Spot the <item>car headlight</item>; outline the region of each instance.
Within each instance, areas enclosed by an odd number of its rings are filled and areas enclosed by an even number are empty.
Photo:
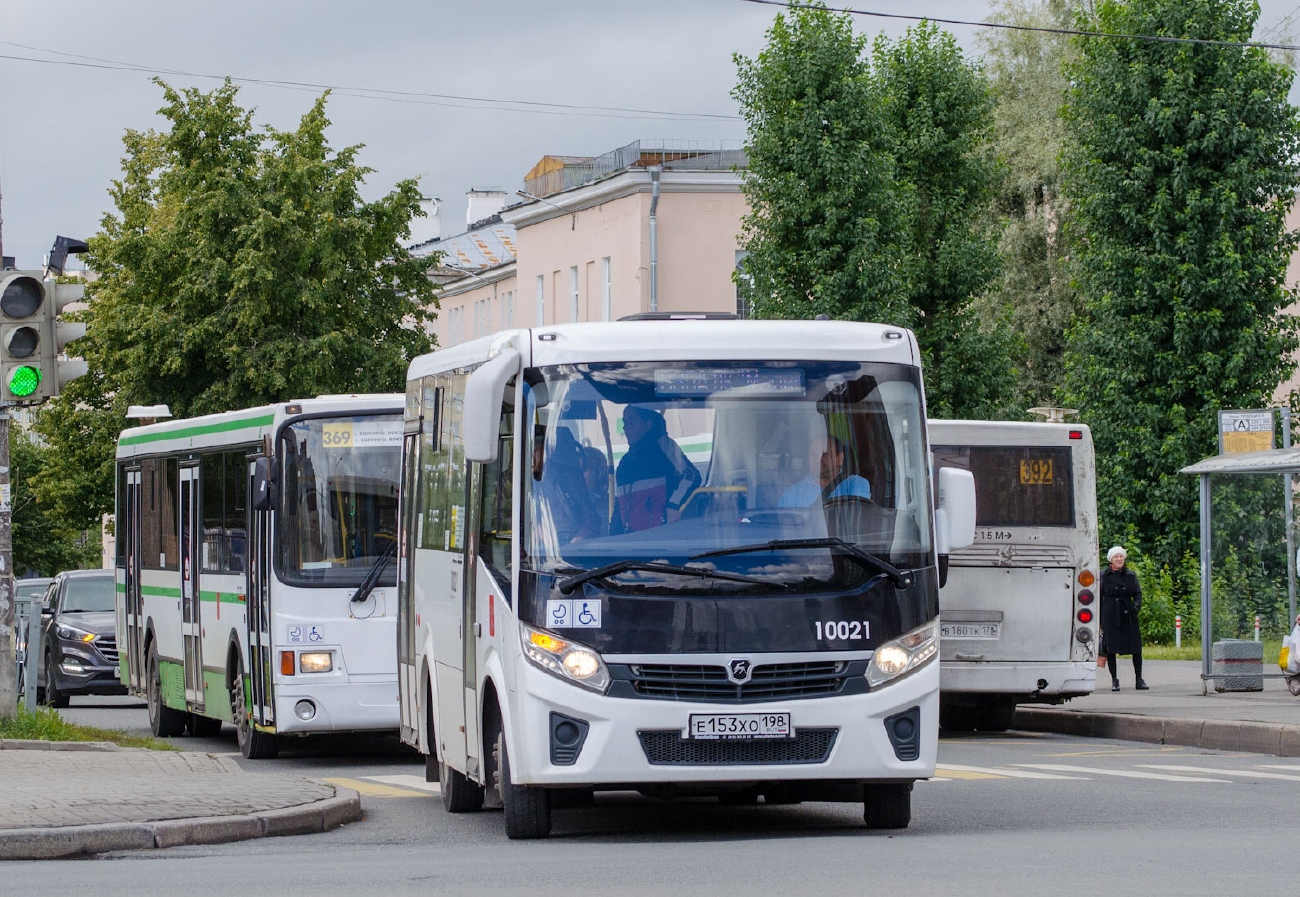
[[[598,692],[603,693],[611,681],[610,675],[600,655],[589,647],[558,637],[550,633],[521,623],[520,632],[524,653],[528,660],[538,667],[558,677]]]
[[[94,633],[89,632],[66,624],[60,624],[56,631],[59,638],[69,641],[78,641],[86,643],[93,642],[98,636]]]
[[[866,677],[871,687],[877,687],[907,675],[926,664],[938,655],[939,635],[938,619],[927,622],[922,626],[884,644],[877,648],[868,666]]]

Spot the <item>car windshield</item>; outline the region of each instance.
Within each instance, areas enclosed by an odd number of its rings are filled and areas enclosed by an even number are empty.
[[[880,571],[862,552],[903,570],[925,565],[930,545],[922,399],[916,370],[904,365],[817,361],[769,363],[719,361],[570,365],[531,370],[525,380],[527,442],[525,566],[569,576],[619,562],[637,562],[617,574],[619,586],[662,591],[752,592],[754,583],[667,571],[663,565],[756,578],[790,592],[858,584]]]
[[[65,584],[61,608],[61,613],[112,612],[115,608],[115,581],[112,575],[89,577],[69,577]]]
[[[38,580],[15,580],[14,585],[15,597],[29,600],[42,598],[48,589],[51,580],[46,579]]]
[[[395,582],[395,565],[386,551],[395,541],[402,425],[400,414],[392,414],[300,419],[282,429],[277,451],[282,460],[280,513],[277,518],[277,569],[286,581],[300,585],[357,586],[377,563],[385,565],[377,584],[392,586]]]

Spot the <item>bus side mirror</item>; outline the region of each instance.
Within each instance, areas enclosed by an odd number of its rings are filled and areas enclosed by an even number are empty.
[[[938,471],[937,484],[938,501],[935,516],[935,545],[939,559],[940,585],[945,585],[948,555],[953,551],[968,547],[974,542],[976,503],[974,479],[971,472],[953,468],[942,468]]]
[[[492,463],[498,458],[500,419],[506,384],[519,373],[520,355],[514,348],[505,348],[499,354],[476,369],[467,380],[462,423],[464,451],[467,460],[480,463]]]
[[[254,462],[252,507],[256,511],[268,511],[274,509],[277,503],[276,486],[274,473],[273,458],[264,456],[256,458]]]

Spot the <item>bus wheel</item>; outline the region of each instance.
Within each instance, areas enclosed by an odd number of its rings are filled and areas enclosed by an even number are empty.
[[[258,731],[253,724],[251,711],[246,700],[244,671],[241,664],[238,668],[232,689],[232,713],[235,719],[238,742],[242,756],[247,759],[273,759],[278,755],[279,741],[275,735]]]
[[[970,732],[976,729],[979,718],[978,708],[972,706],[948,703],[940,703],[939,722],[940,728],[949,732]]]
[[[982,702],[978,710],[978,728],[985,732],[1005,732],[1010,728],[1013,722],[1017,703],[1011,698],[990,698]]]
[[[182,735],[185,729],[186,713],[166,706],[162,700],[159,662],[156,641],[150,644],[146,667],[147,675],[146,688],[147,706],[151,732],[156,737],[174,737]]]
[[[511,839],[533,839],[548,837],[551,827],[551,810],[550,791],[541,787],[513,784],[507,748],[502,727],[498,732],[494,748],[499,772],[499,787],[504,810],[507,837]]]
[[[903,829],[908,827],[911,819],[911,797],[914,783],[909,782],[868,784],[864,786],[864,820],[868,829]]]
[[[54,660],[52,652],[47,651],[45,657],[45,668],[47,672],[47,684],[44,692],[43,703],[54,708],[67,708],[70,702],[69,696],[60,691],[57,684],[57,679],[54,673]]]
[[[222,726],[222,720],[197,714],[191,712],[187,716],[186,724],[192,736],[209,738],[219,736]]]

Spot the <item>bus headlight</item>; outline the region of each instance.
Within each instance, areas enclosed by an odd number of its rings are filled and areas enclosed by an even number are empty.
[[[521,623],[520,632],[525,656],[536,666],[558,677],[598,692],[603,693],[612,679],[603,661],[595,651],[583,645],[560,638],[552,634]]]
[[[874,688],[904,676],[923,666],[937,656],[939,643],[938,634],[938,620],[932,620],[920,627],[880,646],[874,653],[866,673],[869,685]]]

